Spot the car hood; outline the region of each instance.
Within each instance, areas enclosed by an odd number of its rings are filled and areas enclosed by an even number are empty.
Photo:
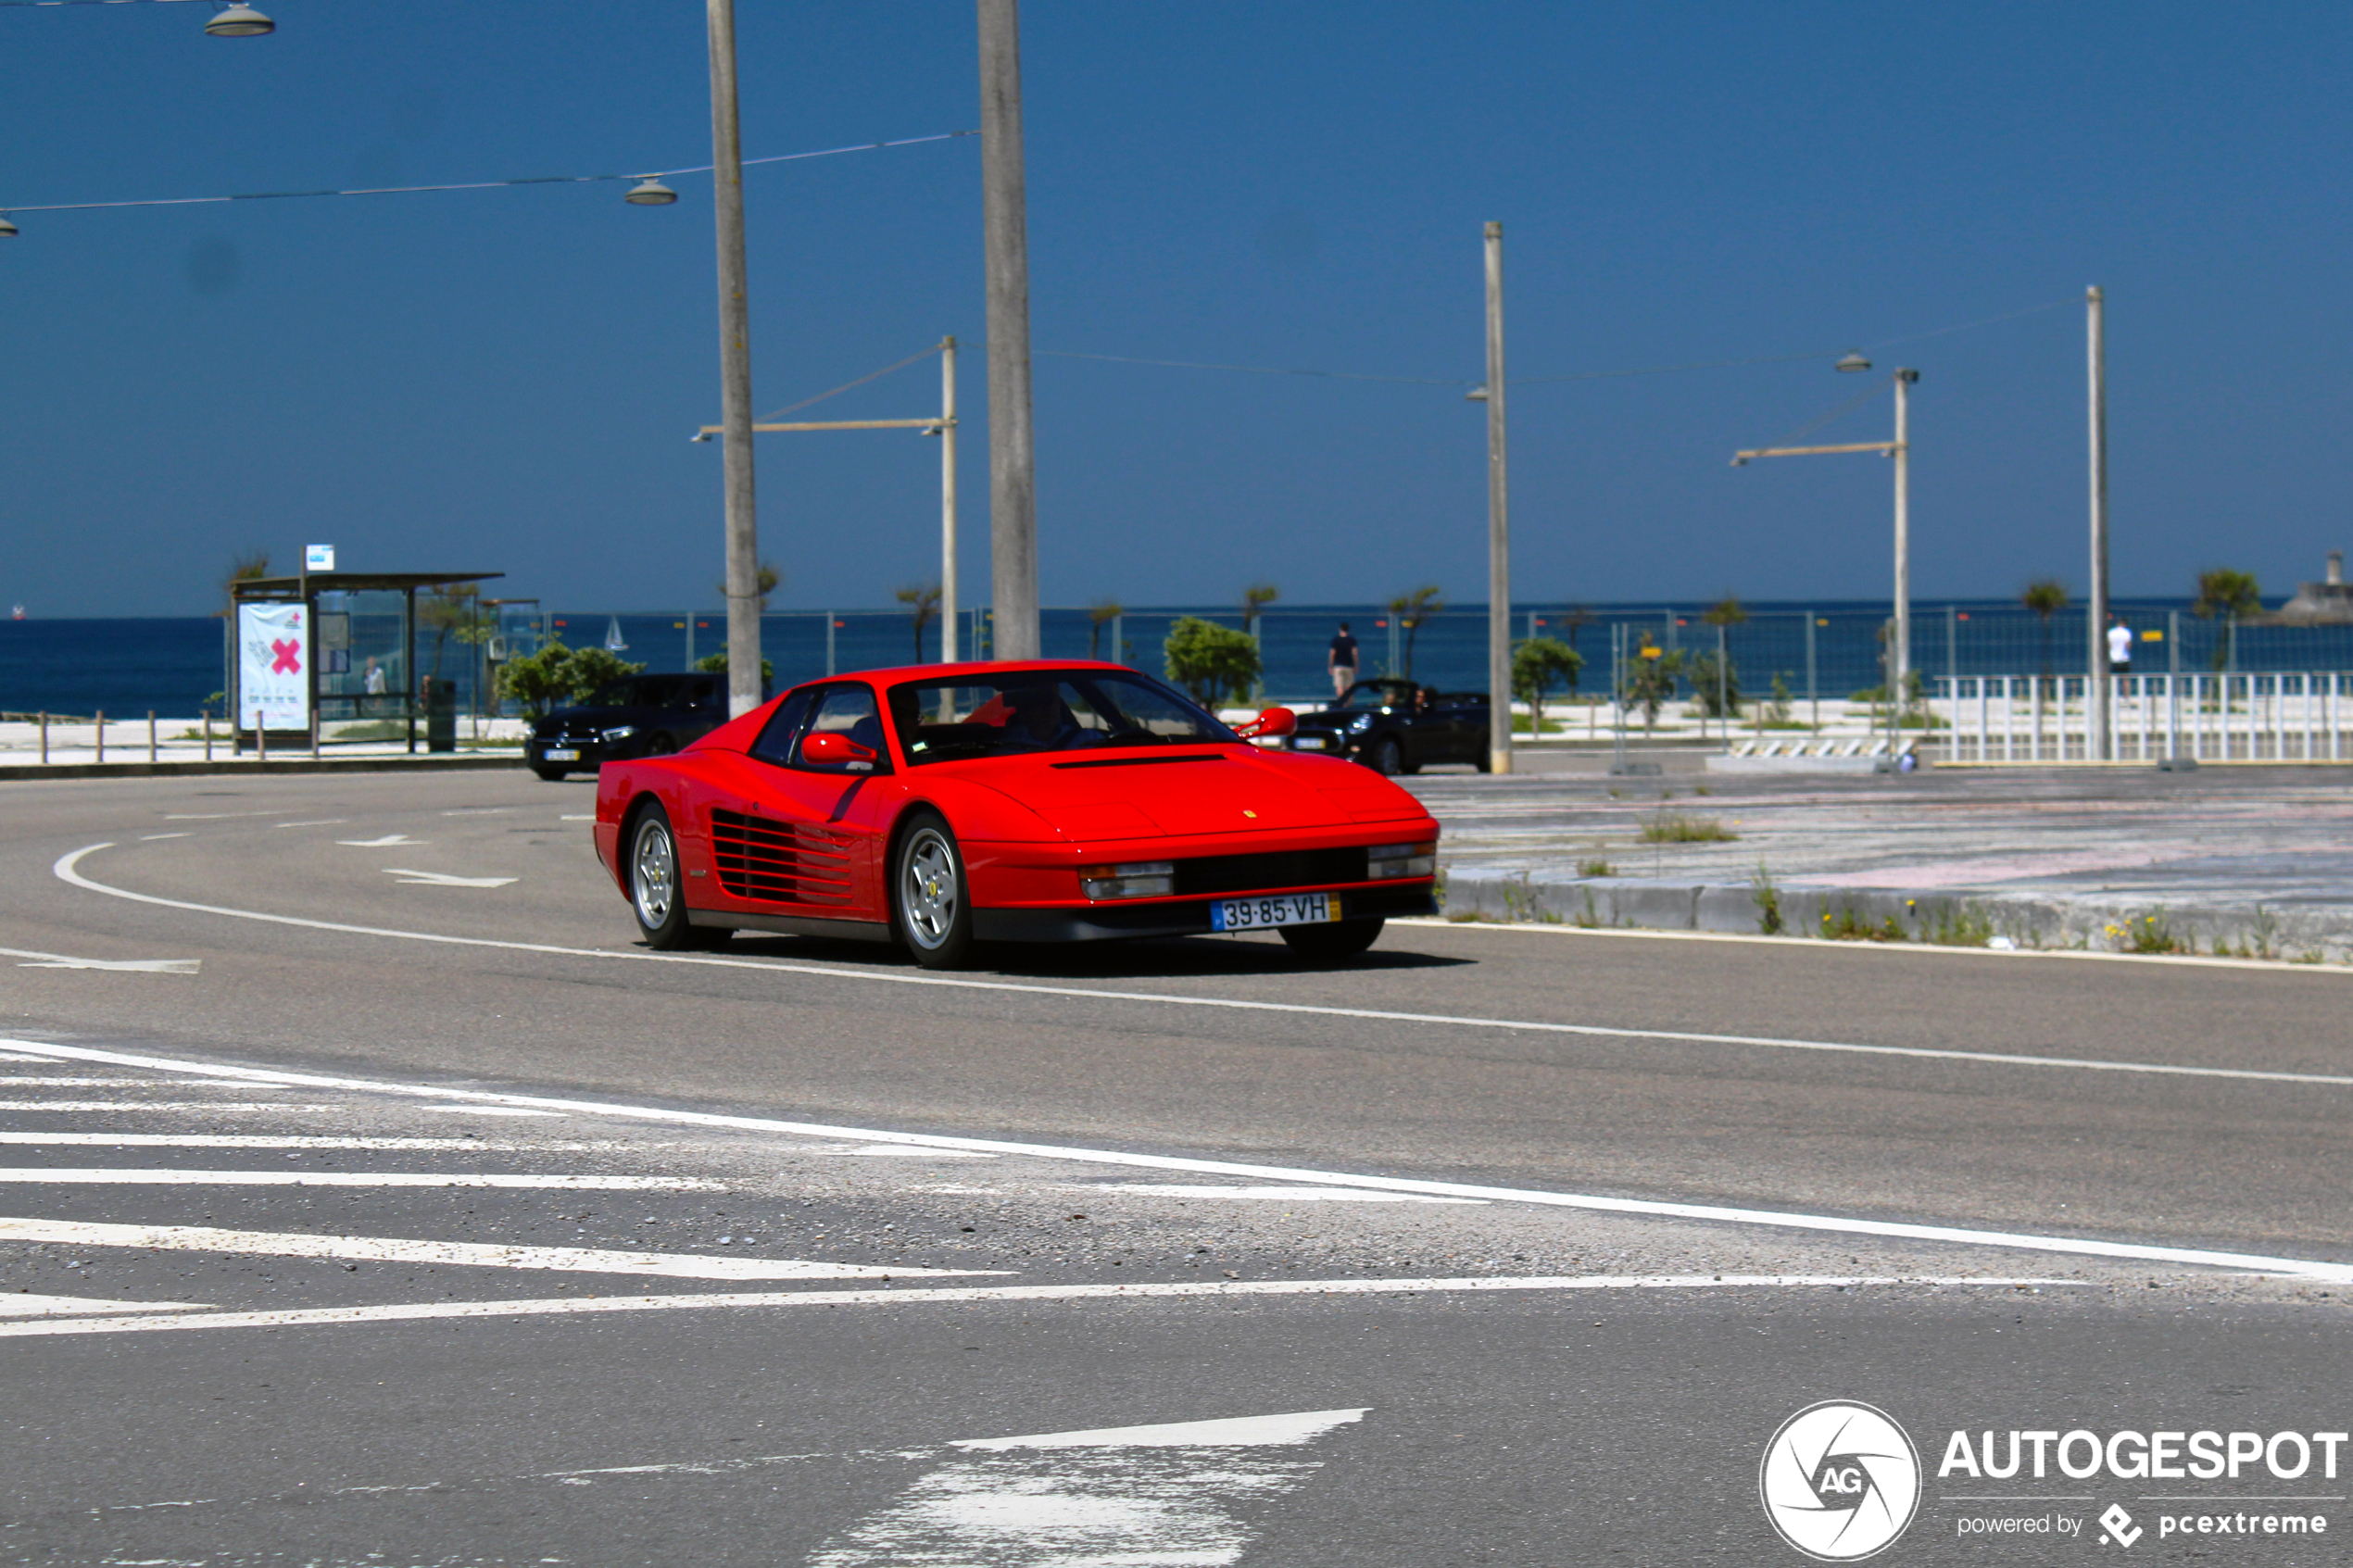
[[[1163,834],[1173,836],[1338,826],[1427,817],[1426,809],[1406,791],[1348,763],[1262,750],[1230,747],[1170,755],[1142,751],[1112,758],[1068,753],[941,765],[1026,805],[1071,839]]]

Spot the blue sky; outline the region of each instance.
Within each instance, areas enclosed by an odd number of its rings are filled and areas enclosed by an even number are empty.
[[[1537,378],[1871,346],[1881,368],[1915,364],[1915,593],[1999,596],[2045,573],[2083,586],[2082,287],[2108,289],[2116,589],[2176,594],[2209,564],[2254,570],[2274,602],[2353,536],[2346,519],[2350,7],[2299,5],[1112,4],[1030,0],[1024,22],[1036,347],[1047,351],[1353,371],[1442,384],[1241,375],[1040,357],[1037,371],[1042,592],[1047,603],[1221,601],[1266,578],[1291,602],[1361,600],[1434,582],[1465,601],[1484,597],[1483,422],[1461,388],[1481,377],[1479,225],[1506,224],[1516,591],[1525,599],[1864,596],[1886,592],[1889,465],[1873,456],[1727,466],[1862,390],[1822,360],[1539,384]],[[235,550],[334,541],[347,568],[503,570],[506,588],[579,608],[710,605],[721,567],[719,453],[686,437],[717,414],[710,182],[682,175],[675,207],[632,208],[613,184],[103,212],[22,213],[0,257],[7,330],[0,438],[0,595],[43,615],[203,613]],[[264,0],[280,31],[234,43],[202,36],[203,4],[0,9],[0,205],[677,167],[710,156],[702,8],[686,1],[528,0],[432,7],[378,0]],[[756,392],[764,411],[958,335],[965,355],[965,583],[988,581],[977,142],[967,139],[749,173]],[[963,0],[861,5],[739,0],[747,152],[789,152],[976,125],[973,7]],[[907,433],[761,437],[761,549],[785,569],[780,606],[869,606],[937,573],[937,445]],[[935,407],[928,361],[824,406],[828,418],[906,417]],[[1884,399],[1822,430],[1822,441],[1882,437]]]

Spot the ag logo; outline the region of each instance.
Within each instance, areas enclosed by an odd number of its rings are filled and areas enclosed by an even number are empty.
[[[1786,1421],[1769,1442],[1760,1470],[1760,1498],[1769,1521],[1788,1545],[1816,1561],[1843,1562],[1870,1557],[1896,1540],[1914,1519],[1919,1497],[1920,1463],[1910,1438],[1892,1418],[1871,1406],[1847,1401],[1827,1401],[1806,1408]]]

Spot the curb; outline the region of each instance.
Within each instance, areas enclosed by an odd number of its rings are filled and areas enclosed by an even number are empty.
[[[1846,935],[1903,943],[1983,947],[1988,937],[2006,938],[2020,948],[2115,948],[2109,929],[2156,915],[2176,941],[2209,953],[2223,942],[2243,949],[2259,944],[2282,956],[2316,953],[2330,963],[2353,960],[2353,909],[2332,913],[2120,901],[1776,884],[1771,891],[1784,935],[1817,937],[1831,924]],[[1768,933],[1759,888],[1750,884],[1677,883],[1620,878],[1543,881],[1526,875],[1455,872],[1444,873],[1442,903],[1446,919],[1480,918],[1507,922],[1757,935]]]
[[[418,771],[523,770],[522,754],[490,756],[434,754],[312,759],[305,758],[269,761],[225,759],[217,761],[26,764],[0,765],[0,781],[61,779],[129,778],[257,773],[287,774]]]

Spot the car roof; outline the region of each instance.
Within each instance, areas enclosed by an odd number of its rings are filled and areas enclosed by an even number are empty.
[[[825,681],[856,678],[885,684],[915,680],[937,680],[962,675],[993,676],[1014,672],[1084,670],[1112,672],[1139,673],[1131,667],[1105,661],[1080,659],[1044,659],[1014,661],[963,661],[951,664],[937,663],[853,671],[797,684],[800,685],[820,684]]]

